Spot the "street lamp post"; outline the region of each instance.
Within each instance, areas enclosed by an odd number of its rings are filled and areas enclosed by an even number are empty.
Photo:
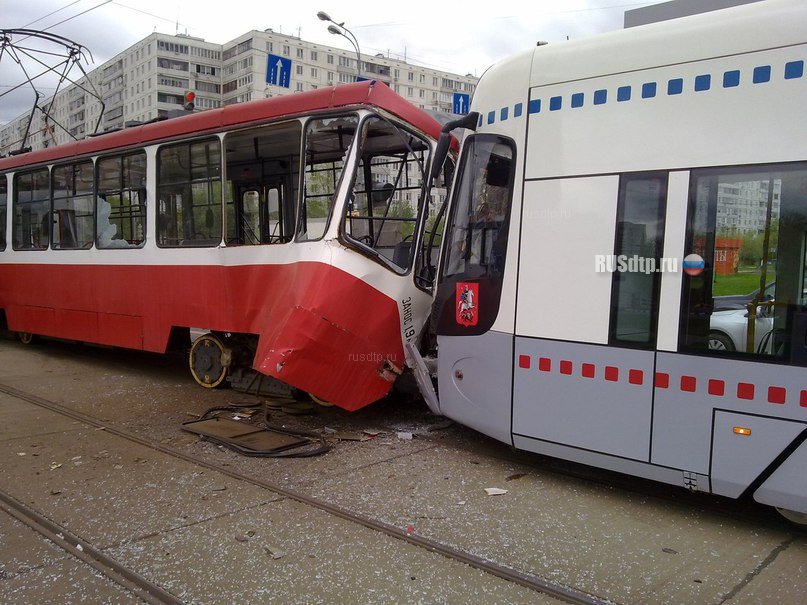
[[[323,11],[318,11],[317,16],[320,20],[332,23],[328,28],[328,32],[336,35],[340,35],[346,38],[351,44],[356,52],[357,60],[357,82],[361,77],[361,56],[358,42],[354,34],[349,29],[345,27],[344,22],[340,23],[336,23],[328,14]]]

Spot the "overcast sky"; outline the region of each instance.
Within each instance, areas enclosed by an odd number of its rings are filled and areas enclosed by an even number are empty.
[[[347,3],[330,0],[303,0],[259,3],[251,0],[0,0],[0,28],[44,30],[70,39],[88,49],[94,61],[85,67],[90,71],[153,32],[186,34],[222,44],[252,29],[267,29],[299,36],[306,40],[352,50],[346,39],[327,33],[327,24],[317,19],[317,11],[325,11],[337,22],[343,22],[357,37],[363,54],[388,54],[406,59],[410,62],[463,74],[481,75],[489,65],[513,53],[532,46],[538,41],[558,42],[622,28],[624,11],[660,1],[600,0],[518,0],[494,3],[383,0],[371,3]],[[0,97],[0,124],[18,116],[32,106],[34,95],[29,87]],[[20,68],[6,52],[0,60],[0,95],[26,79]],[[53,86],[40,79],[39,89],[48,96],[53,93]],[[28,39],[25,46],[42,46],[38,39]],[[32,74],[42,71],[38,66]]]

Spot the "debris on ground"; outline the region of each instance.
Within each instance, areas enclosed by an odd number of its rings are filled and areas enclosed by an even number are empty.
[[[273,550],[272,548],[264,546],[265,553],[273,559],[276,560],[282,558],[285,554],[284,552],[277,550]]]
[[[528,475],[527,474],[522,472],[523,473],[518,473],[512,474],[505,478],[505,481],[512,481],[520,479]]]
[[[485,491],[487,495],[491,496],[498,495],[502,495],[508,493],[508,490],[499,488],[491,487],[489,488],[485,488]]]
[[[435,432],[449,428],[453,426],[454,422],[449,419],[445,419],[429,426],[427,429],[428,432]]]
[[[253,410],[252,406],[242,404],[238,405],[219,406],[209,409],[196,420],[182,422],[182,429],[196,435],[221,447],[226,447],[244,455],[262,457],[307,457],[326,453],[331,448],[322,435],[308,431],[295,430],[285,426],[274,426],[269,423],[269,410],[275,408],[269,405],[274,402],[266,400],[261,422],[251,422],[252,418],[255,414],[243,415]],[[311,402],[295,402],[291,400],[285,400],[281,410],[286,411],[287,405],[295,405],[301,410],[308,408],[313,409]],[[234,414],[243,418],[237,420],[232,417],[227,418],[221,414]]]

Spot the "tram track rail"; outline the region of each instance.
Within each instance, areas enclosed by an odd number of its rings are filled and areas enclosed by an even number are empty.
[[[0,511],[4,512],[42,536],[69,554],[78,559],[143,601],[152,605],[183,605],[184,602],[158,585],[153,583],[135,571],[121,564],[90,543],[49,519],[41,513],[26,505],[0,489]]]
[[[266,490],[328,514],[466,565],[496,577],[575,605],[606,605],[614,602],[571,587],[565,586],[535,575],[514,569],[388,523],[265,480],[240,473],[215,462],[168,447],[48,399],[0,383],[0,392],[15,398],[59,414],[158,452]],[[137,578],[126,578],[127,570],[121,567],[113,573],[121,573],[123,581],[137,586]],[[35,511],[30,511],[32,519],[42,518],[47,523],[43,524],[44,531],[48,531],[48,520]],[[148,597],[160,599],[143,586],[137,589],[146,592]],[[168,603],[182,603],[176,600],[160,600],[147,602]],[[67,540],[66,550],[70,551],[72,540]],[[166,592],[167,598],[177,599]],[[99,551],[99,556],[109,559]],[[18,512],[27,516],[22,510]]]

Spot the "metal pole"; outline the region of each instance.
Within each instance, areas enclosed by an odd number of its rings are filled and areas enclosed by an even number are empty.
[[[327,21],[333,24],[327,28],[330,33],[344,37],[350,42],[356,52],[357,60],[357,82],[361,77],[361,55],[358,41],[354,34],[349,29],[345,27],[344,22],[340,23],[335,22],[328,14],[323,11],[318,11],[317,16],[320,20]]]

